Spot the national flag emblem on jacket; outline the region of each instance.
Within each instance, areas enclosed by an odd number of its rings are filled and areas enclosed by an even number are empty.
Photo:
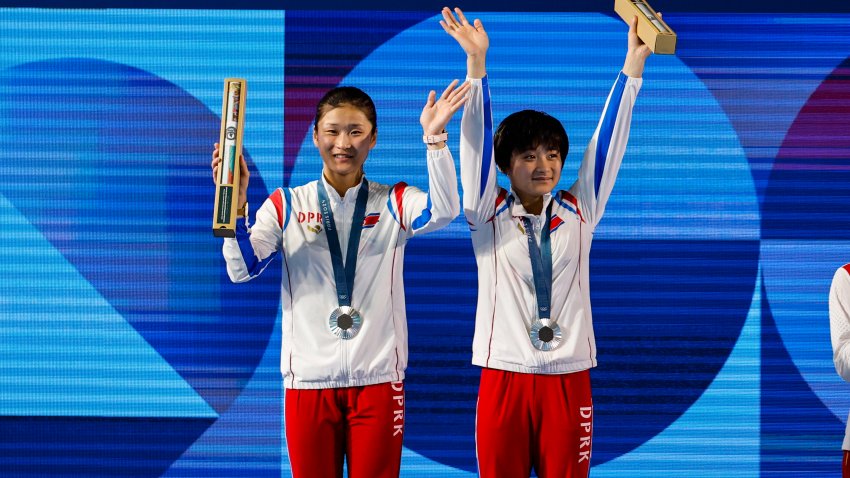
[[[380,217],[380,213],[371,213],[364,217],[364,220],[362,226],[363,229],[372,228],[378,223]]]
[[[553,232],[561,226],[564,222],[560,217],[556,215],[552,215],[552,216],[550,220],[550,233]]]

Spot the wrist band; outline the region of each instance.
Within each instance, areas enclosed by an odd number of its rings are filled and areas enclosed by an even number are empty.
[[[435,144],[447,141],[448,135],[445,129],[441,134],[435,135],[423,135],[423,142],[426,144]]]
[[[246,202],[243,206],[242,208],[237,209],[237,217],[245,217],[247,220],[248,212],[248,203]]]

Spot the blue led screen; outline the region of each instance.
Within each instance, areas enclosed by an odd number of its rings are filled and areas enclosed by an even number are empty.
[[[319,176],[320,161],[309,136],[316,100],[337,83],[358,85],[374,96],[381,133],[365,169],[370,180],[428,186],[418,116],[428,92],[466,74],[463,54],[428,12],[58,10],[4,9],[0,24],[0,171],[0,217],[7,232],[0,254],[6,285],[0,291],[0,468],[5,476],[289,476],[281,408],[279,262],[250,284],[231,285],[210,227],[214,192],[209,170],[211,147],[218,137],[223,77],[248,78],[245,151],[251,172],[250,203],[258,205],[275,187],[300,185]],[[730,14],[669,14],[664,17],[680,34],[677,55],[650,57],[635,110],[627,155],[591,252],[591,289],[600,365],[592,373],[596,411],[592,476],[838,476],[849,389],[832,368],[826,299],[832,272],[850,259],[847,230],[850,217],[850,15]],[[403,477],[475,477],[474,413],[479,369],[469,364],[477,286],[469,232],[462,217],[446,228],[409,243],[405,267],[410,347]],[[563,121],[572,143],[560,187],[569,187],[625,53],[625,25],[609,12],[517,13],[472,12],[484,21],[492,41],[487,61],[496,123],[519,108],[543,109]],[[450,145],[456,153],[459,120],[449,125]]]

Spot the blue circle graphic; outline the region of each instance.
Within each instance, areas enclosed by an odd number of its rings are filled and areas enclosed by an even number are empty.
[[[791,359],[810,388],[838,419],[846,421],[850,404],[847,400],[847,386],[835,372],[830,345],[828,298],[830,283],[837,268],[850,261],[850,130],[850,58],[847,58],[825,77],[802,107],[788,130],[775,160],[765,192],[763,215],[762,259],[766,290],[778,331]]]
[[[7,93],[0,101],[0,124],[4,155],[15,163],[4,162],[3,171],[16,180],[0,182],[0,191],[218,414],[225,412],[251,377],[266,347],[278,312],[280,269],[271,267],[251,289],[249,297],[226,277],[220,239],[212,238],[212,211],[215,193],[209,166],[212,143],[218,140],[220,119],[199,101],[174,84],[136,68],[94,59],[56,59],[20,65],[2,72],[0,85]],[[246,153],[252,176],[251,203],[261,204],[269,192]]]

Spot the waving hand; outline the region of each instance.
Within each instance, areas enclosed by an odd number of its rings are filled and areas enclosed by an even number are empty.
[[[468,75],[472,78],[482,78],[486,73],[485,65],[486,53],[489,47],[489,38],[480,20],[476,18],[471,25],[464,15],[460,8],[454,8],[457,18],[448,7],[444,7],[442,11],[443,20],[439,21],[444,30],[457,41],[467,55],[467,63]]]

